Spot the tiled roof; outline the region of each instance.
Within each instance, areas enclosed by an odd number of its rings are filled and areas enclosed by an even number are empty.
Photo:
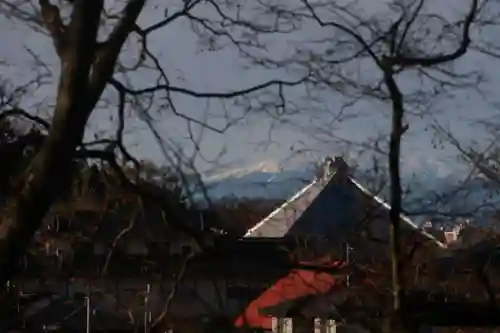
[[[365,207],[370,206],[372,210],[369,214],[387,214],[390,210],[390,205],[378,196],[372,194],[352,177],[337,172],[325,179],[316,179],[298,192],[277,209],[248,231],[244,237],[263,237],[276,238],[318,235],[333,240],[343,240],[367,217]],[[405,226],[418,231],[425,237],[443,247],[442,243],[433,236],[421,229],[406,216],[401,215],[401,220]],[[387,222],[383,230],[377,231],[387,235],[385,228],[389,226]]]

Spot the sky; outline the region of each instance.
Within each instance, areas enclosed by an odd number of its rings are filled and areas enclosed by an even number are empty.
[[[295,162],[303,162],[327,154],[333,155],[345,152],[346,148],[338,144],[339,140],[362,143],[372,143],[375,137],[390,130],[389,105],[365,98],[346,111],[347,115],[362,115],[342,122],[330,122],[347,100],[342,94],[324,90],[316,92],[317,101],[310,100],[301,87],[285,91],[288,103],[297,108],[297,113],[287,117],[285,123],[277,121],[263,112],[255,111],[223,134],[203,130],[196,166],[203,171],[258,163],[265,161],[286,163],[293,154]],[[456,71],[479,71],[486,82],[479,85],[482,95],[471,89],[457,91],[439,98],[432,106],[433,119],[414,116],[409,119],[410,129],[405,137],[403,152],[405,168],[419,170],[430,164],[445,174],[459,168],[453,157],[457,152],[451,148],[433,149],[433,133],[424,129],[435,119],[467,145],[471,140],[483,142],[482,130],[471,125],[475,120],[492,117],[499,112],[493,107],[497,101],[500,76],[495,70],[499,62],[471,52],[455,64]],[[307,72],[303,67],[295,66],[294,71],[270,70],[255,67],[243,69],[247,63],[231,45],[213,52],[201,47],[199,38],[193,31],[189,21],[180,20],[152,35],[148,41],[151,51],[157,55],[172,84],[203,92],[220,92],[247,87],[277,78],[294,79]],[[7,65],[2,68],[3,78],[8,77],[14,84],[28,81],[33,75],[34,60],[25,49],[28,48],[48,64],[47,84],[32,92],[22,103],[28,109],[37,102],[44,101],[44,111],[50,113],[59,69],[51,41],[47,37],[20,23],[0,15],[0,40],[5,47],[0,48],[0,57]],[[310,39],[331,38],[333,31],[310,22],[303,24],[302,29],[294,33],[263,37],[268,47],[267,55],[278,58],[289,56],[297,46],[319,52],[326,44],[309,44]],[[231,102],[222,103],[217,100],[201,100],[175,95],[174,99],[177,111],[198,119],[208,119],[213,126],[222,125],[225,113],[236,119],[242,113],[241,107]],[[166,164],[162,151],[140,116],[131,111],[127,123],[127,143],[134,155],[161,164]],[[194,148],[187,135],[187,123],[167,110],[161,110],[159,101],[152,122],[162,138],[189,152]],[[154,0],[150,2],[138,21],[142,27],[163,19],[166,6],[173,13],[178,2]],[[110,132],[114,124],[110,117],[114,112],[112,106],[95,110],[89,125],[88,136]],[[454,19],[469,4],[469,0],[450,1],[435,2],[429,10]],[[377,14],[386,19],[387,1],[360,0],[357,8],[367,17]],[[348,68],[357,79],[372,81],[379,75],[367,61]],[[142,69],[128,76],[136,87],[144,87],[154,84],[157,75]],[[429,82],[419,81],[411,74],[399,79],[404,92],[411,93],[423,87],[429,88]],[[126,64],[131,64],[138,54],[134,38],[127,43],[121,59]],[[206,6],[197,8],[195,14],[210,17],[214,14]],[[485,31],[475,31],[482,39],[496,35],[493,27]],[[116,97],[109,90],[104,96],[115,102]],[[223,153],[217,166],[210,161]],[[201,135],[201,128],[195,128],[196,135]],[[266,16],[256,16],[263,23]],[[287,5],[296,3],[288,0]],[[431,29],[435,23],[429,22]]]

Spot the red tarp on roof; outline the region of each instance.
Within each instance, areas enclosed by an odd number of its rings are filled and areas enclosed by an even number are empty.
[[[307,269],[293,269],[284,277],[279,280],[249,304],[245,310],[237,318],[235,322],[235,327],[247,327],[267,329],[272,329],[272,317],[261,313],[262,309],[275,306],[283,302],[301,298],[305,296],[325,293],[338,283],[338,279],[334,274],[326,272],[318,272]],[[327,265],[322,264],[321,267],[335,268],[339,268],[343,265],[343,261],[337,261]],[[303,265],[312,265],[312,263],[300,263]]]

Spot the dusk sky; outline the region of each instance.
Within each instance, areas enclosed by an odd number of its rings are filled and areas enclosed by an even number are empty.
[[[201,143],[201,153],[209,159],[219,154],[222,149],[226,151],[222,161],[236,165],[254,164],[266,160],[280,162],[289,157],[294,150],[301,149],[319,151],[315,156],[305,155],[297,161],[311,160],[321,154],[336,154],[342,150],[333,141],[320,143],[312,134],[329,133],[349,141],[364,142],[390,128],[389,105],[367,99],[347,110],[348,114],[362,114],[362,118],[346,120],[341,123],[327,124],[346,101],[341,94],[324,91],[320,92],[321,108],[307,99],[302,88],[286,90],[287,101],[297,104],[301,113],[287,118],[288,124],[280,124],[261,113],[253,113],[222,135],[204,130]],[[257,68],[243,69],[245,62],[230,45],[219,51],[203,51],[187,20],[183,19],[160,30],[150,37],[149,46],[158,57],[172,84],[202,92],[221,92],[248,87],[274,78],[295,79],[306,72],[298,70],[294,74]],[[499,112],[493,107],[498,100],[499,75],[497,69],[500,62],[472,52],[454,64],[457,71],[480,71],[486,81],[479,86],[483,96],[470,89],[439,98],[433,106],[432,112],[441,125],[449,129],[466,144],[472,139],[482,142],[481,131],[471,125],[472,121],[493,116]],[[0,23],[2,46],[0,56],[8,65],[3,71],[2,78],[18,83],[28,81],[32,75],[33,60],[24,49],[28,47],[50,65],[51,76],[45,81],[57,83],[58,65],[51,40],[16,21],[10,21],[2,16]],[[427,118],[412,117],[404,146],[405,165],[416,170],[430,164],[444,174],[458,166],[446,158],[455,153],[452,149],[434,150],[431,143],[432,133],[423,129],[434,120]],[[235,118],[242,114],[241,109],[229,100],[225,105],[216,100],[200,100],[174,95],[177,111],[199,119],[207,119],[214,127],[223,123],[221,117],[226,113]],[[272,57],[282,57],[290,54],[299,41],[304,48],[312,37],[332,36],[332,28],[320,28],[312,22],[303,25],[300,31],[285,35],[266,37]],[[139,157],[165,163],[161,151],[144,123],[132,114],[129,119],[127,140],[134,154]],[[188,139],[186,122],[166,110],[154,114],[154,125],[164,139],[174,141],[188,151],[193,148]],[[470,4],[468,0],[453,1],[453,5],[443,0],[431,9],[457,20]],[[156,0],[150,2],[140,19],[140,26],[146,26],[162,19],[165,6],[163,1]],[[94,112],[88,133],[110,130],[109,116],[114,113],[113,109],[101,109]],[[23,102],[27,109],[31,102],[44,100],[48,111],[53,101],[55,84],[43,87]],[[153,85],[157,75],[143,70],[128,75],[137,88]],[[358,3],[365,15],[386,12],[388,1],[376,1],[363,0]],[[411,92],[425,84],[408,75],[399,79],[405,92]],[[131,39],[122,60],[130,65],[137,52]],[[364,63],[360,65],[363,78],[372,79],[378,75],[369,64]],[[498,35],[492,27],[481,31],[481,38]],[[267,148],[256,143],[268,141],[269,128],[272,124],[272,143]],[[193,13],[211,16],[212,12],[201,6]],[[197,164],[200,169],[209,169],[210,165],[198,157]],[[173,1],[168,1],[169,12],[174,12],[176,6]],[[109,99],[117,100],[110,89]],[[195,134],[200,132],[200,128],[195,128]],[[379,14],[387,20],[387,15]]]

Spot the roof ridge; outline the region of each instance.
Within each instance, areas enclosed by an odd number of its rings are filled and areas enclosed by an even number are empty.
[[[412,228],[420,232],[424,236],[435,242],[441,247],[445,247],[447,246],[437,239],[437,238],[418,226],[407,216],[401,212],[399,215],[401,220],[402,220]],[[390,211],[391,207],[390,204],[380,197],[372,193],[352,177],[349,177],[349,180],[360,190],[371,197],[379,204],[386,209]]]
[[[314,179],[312,182],[305,186],[294,194],[293,196],[288,199],[282,204],[274,210],[268,215],[258,223],[248,230],[243,237],[247,237],[253,233],[262,226],[268,221],[275,216],[281,211],[291,204],[297,200],[303,195],[314,185],[320,181],[318,179]]]
[[[264,225],[281,211],[285,209],[289,205],[293,203],[301,197],[313,186],[318,183],[323,182],[324,184],[323,189],[327,185],[336,174],[336,172],[332,172],[326,176],[328,178],[315,177],[309,184],[305,186],[288,199],[282,204],[274,210],[263,219],[251,228],[247,230],[247,231],[243,237],[248,237],[258,229]]]

